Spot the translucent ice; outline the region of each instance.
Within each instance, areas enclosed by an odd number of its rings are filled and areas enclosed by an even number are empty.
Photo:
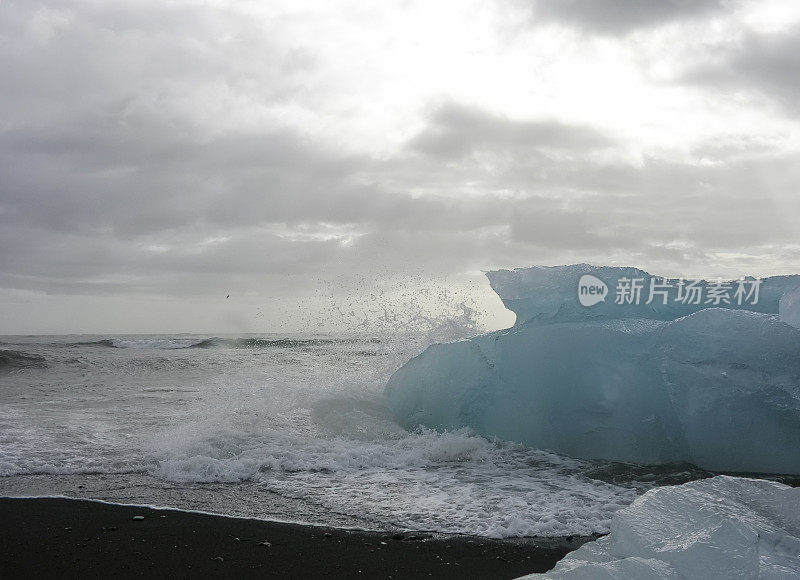
[[[676,486],[657,488],[646,493],[613,517],[610,535],[584,545],[564,558],[549,573],[524,576],[528,579],[572,580],[623,579],[707,578],[711,579],[800,578],[800,489],[768,481],[720,476]]]
[[[647,464],[687,461],[710,470],[800,474],[800,330],[779,319],[779,309],[794,313],[793,291],[799,277],[774,278],[763,281],[760,307],[773,314],[736,308],[708,308],[668,320],[678,311],[631,306],[635,316],[622,317],[625,311],[596,311],[593,319],[580,318],[581,309],[577,296],[577,283],[587,267],[583,265],[550,270],[542,288],[557,295],[563,283],[573,301],[543,294],[537,305],[516,311],[540,314],[507,329],[456,343],[434,345],[399,369],[390,379],[385,390],[389,407],[404,427],[426,426],[438,429],[473,428],[476,432],[576,457],[606,459]],[[598,280],[609,274],[595,269]],[[527,295],[539,295],[533,287]]]

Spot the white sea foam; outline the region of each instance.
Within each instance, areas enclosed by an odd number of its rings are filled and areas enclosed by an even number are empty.
[[[634,490],[581,477],[582,462],[511,444],[489,441],[465,431],[446,433],[423,431],[398,438],[376,441],[280,437],[226,438],[217,432],[198,445],[163,448],[157,475],[176,482],[225,482],[254,481],[283,495],[309,500],[339,512],[412,529],[502,537],[528,535],[553,536],[607,532],[611,515],[637,497]]]
[[[161,337],[157,338],[116,338],[111,341],[112,345],[117,348],[159,349],[178,349],[187,348],[195,345],[200,341],[196,338],[184,338]]]

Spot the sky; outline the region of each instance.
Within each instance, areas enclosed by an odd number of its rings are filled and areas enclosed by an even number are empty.
[[[57,2],[1,0],[0,22],[0,333],[308,332],[413,326],[417,320],[442,320],[473,308],[484,328],[501,328],[514,322],[487,284],[485,270],[583,262],[641,267],[657,275],[705,277],[800,273],[800,5],[792,0],[402,0],[397,1],[61,0]]]

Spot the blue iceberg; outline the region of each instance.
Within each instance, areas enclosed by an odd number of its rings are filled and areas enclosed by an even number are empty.
[[[443,430],[469,427],[482,435],[515,441],[575,457],[652,464],[685,461],[713,471],[800,474],[800,328],[800,275],[723,282],[660,279],[638,269],[579,265],[548,268],[538,267],[488,273],[491,286],[517,317],[514,327],[459,342],[433,345],[393,374],[385,391],[388,406],[401,424],[410,429],[420,425]]]

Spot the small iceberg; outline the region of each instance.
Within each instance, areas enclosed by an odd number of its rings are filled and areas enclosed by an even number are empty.
[[[723,476],[650,490],[613,516],[610,535],[584,545],[564,558],[549,573],[524,576],[526,580],[597,580],[601,579],[630,580],[702,578],[727,580],[761,578],[787,579],[800,577],[800,489],[770,481]]]
[[[635,268],[596,267],[582,264],[562,267],[538,267],[488,273],[490,284],[518,319],[512,328],[449,344],[435,344],[394,372],[385,389],[387,404],[400,423],[410,429],[419,425],[442,430],[470,427],[481,435],[513,441],[575,457],[649,464],[688,462],[712,471],[800,474],[800,323],[800,276],[714,281],[658,278]]]

